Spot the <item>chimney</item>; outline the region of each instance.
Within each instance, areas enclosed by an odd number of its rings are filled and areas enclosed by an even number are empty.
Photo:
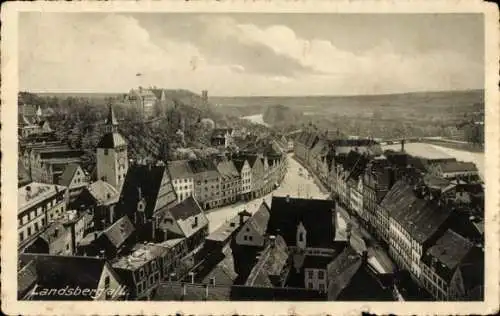
[[[105,250],[100,250],[100,258],[105,258]]]
[[[205,300],[209,300],[208,299],[209,286],[207,283],[205,286]]]
[[[286,197],[286,202],[289,203],[290,201],[290,195],[287,194]]]
[[[269,238],[270,246],[271,248],[275,248],[276,242],[276,236],[272,235]]]
[[[405,139],[402,139],[401,142],[401,152],[402,152],[406,151],[404,149],[405,143]]]

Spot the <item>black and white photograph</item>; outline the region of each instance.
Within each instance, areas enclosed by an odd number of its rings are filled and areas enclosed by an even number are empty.
[[[2,68],[2,82],[15,80],[12,105],[2,99],[2,234],[12,231],[8,254],[17,268],[4,272],[13,280],[12,301],[57,305],[65,302],[124,301],[170,302],[160,310],[176,314],[184,302],[206,302],[240,302],[239,313],[251,313],[254,308],[243,302],[335,302],[357,302],[355,309],[375,303],[414,303],[449,302],[485,303],[497,291],[498,265],[487,271],[488,252],[499,252],[489,242],[498,237],[498,166],[493,166],[497,151],[498,133],[485,124],[498,115],[498,104],[488,107],[487,78],[487,9],[451,12],[366,12],[248,11],[241,10],[120,10],[22,10],[9,13],[17,16],[15,42],[17,75],[9,78]],[[6,185],[17,191],[17,220],[16,224],[14,195],[5,196]],[[83,304],[73,312],[86,312]]]

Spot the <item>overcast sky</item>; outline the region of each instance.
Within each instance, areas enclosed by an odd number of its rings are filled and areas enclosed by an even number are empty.
[[[206,88],[210,95],[334,95],[389,93],[419,91],[458,90],[484,88],[484,37],[482,16],[470,14],[392,14],[230,14],[152,13],[130,14],[88,13],[21,13],[19,20],[19,62],[20,90],[60,92],[125,92],[138,85],[188,89],[198,92]]]

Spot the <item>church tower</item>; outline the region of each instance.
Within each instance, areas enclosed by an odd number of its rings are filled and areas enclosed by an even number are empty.
[[[97,147],[97,179],[105,181],[114,186],[119,191],[121,191],[121,187],[124,181],[128,169],[128,165],[127,142],[118,131],[118,121],[116,120],[112,106],[110,104],[105,126],[105,134],[101,139]]]

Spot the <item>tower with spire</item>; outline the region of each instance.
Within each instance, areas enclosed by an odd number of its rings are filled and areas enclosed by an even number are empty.
[[[110,104],[105,124],[105,133],[98,144],[97,149],[97,176],[98,180],[102,180],[107,182],[114,186],[120,192],[121,188],[128,170],[128,163],[127,142],[118,131],[118,122],[116,119],[112,106]]]

